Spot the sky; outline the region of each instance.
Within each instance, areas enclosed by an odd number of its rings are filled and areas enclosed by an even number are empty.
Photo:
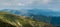
[[[35,8],[40,9],[48,9],[54,11],[60,11],[60,0],[0,0],[0,9],[17,9],[15,10],[20,9],[31,9]]]

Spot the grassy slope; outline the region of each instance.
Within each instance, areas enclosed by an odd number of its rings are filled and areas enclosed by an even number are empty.
[[[0,12],[0,21],[2,21],[8,23],[17,27],[55,27],[55,26],[47,23],[35,21],[32,19],[26,19],[31,17],[20,16],[12,14],[5,12]],[[4,24],[3,23],[3,25],[4,25]]]

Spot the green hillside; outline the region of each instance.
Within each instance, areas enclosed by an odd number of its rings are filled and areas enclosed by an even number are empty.
[[[37,21],[32,19],[32,17],[20,16],[6,12],[0,12],[0,27],[56,27],[54,25],[43,22],[40,21],[40,22]]]

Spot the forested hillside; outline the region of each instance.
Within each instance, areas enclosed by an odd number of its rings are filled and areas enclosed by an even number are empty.
[[[20,16],[16,15],[17,14],[13,14],[6,12],[0,12],[0,27],[57,27],[55,25],[43,22],[34,20],[33,17]]]

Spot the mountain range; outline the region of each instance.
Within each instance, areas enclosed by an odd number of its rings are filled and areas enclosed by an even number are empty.
[[[0,11],[5,11],[10,12],[14,14],[21,15],[25,15],[23,16],[33,14],[40,15],[51,16],[60,16],[60,12],[56,12],[55,10],[55,12],[51,10],[47,9],[24,9],[18,10],[8,9],[4,9]]]
[[[50,10],[42,9],[33,9],[29,10],[31,9],[27,9],[15,10],[9,9],[5,9],[0,11],[11,12],[13,14],[18,14],[16,15],[22,16],[33,17],[33,19],[34,19],[38,21],[42,21],[48,23],[53,24],[59,27],[60,27],[60,18],[59,14],[60,16],[60,12],[55,12]]]

